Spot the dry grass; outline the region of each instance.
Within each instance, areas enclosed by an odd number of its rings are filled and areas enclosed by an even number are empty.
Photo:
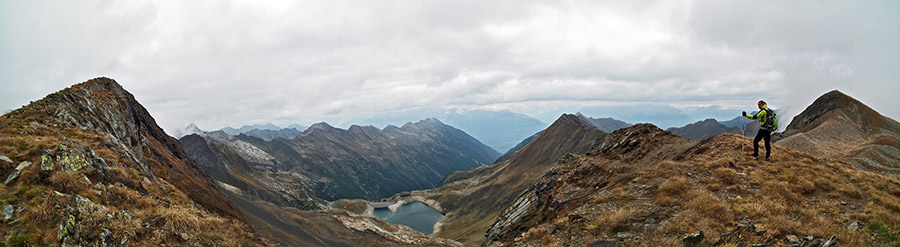
[[[629,224],[643,218],[647,214],[647,210],[639,207],[627,207],[623,208],[615,208],[602,213],[601,215],[584,228],[591,231],[622,231],[629,227]]]

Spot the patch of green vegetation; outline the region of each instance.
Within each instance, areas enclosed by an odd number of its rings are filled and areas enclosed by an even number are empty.
[[[13,193],[2,193],[4,194],[0,194],[0,201],[1,201],[7,204],[14,204],[18,203],[18,196]]]
[[[900,243],[897,243],[900,238],[896,235],[892,234],[890,228],[884,224],[880,222],[873,222],[868,226],[868,230],[875,235],[877,240],[886,243],[900,244]]]
[[[7,242],[4,246],[15,247],[19,247],[38,246],[39,240],[39,236],[32,234],[23,234],[19,231],[15,231],[14,233],[7,238]]]

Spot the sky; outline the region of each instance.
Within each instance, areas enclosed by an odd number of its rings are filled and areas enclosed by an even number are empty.
[[[116,79],[142,103],[168,133],[194,122],[205,130],[269,122],[284,126],[326,121],[338,127],[364,123],[379,116],[398,116],[397,123],[425,118],[415,113],[445,110],[510,110],[550,123],[562,113],[584,111],[589,117],[616,117],[675,125],[713,117],[727,120],[745,110],[754,110],[756,100],[763,99],[780,111],[781,120],[797,115],[817,97],[835,88],[856,98],[888,117],[900,120],[900,107],[895,98],[900,89],[900,1],[483,1],[376,1],[226,1],[97,1],[0,1],[0,108],[4,113],[68,86],[100,76]],[[671,122],[673,112],[696,118]]]

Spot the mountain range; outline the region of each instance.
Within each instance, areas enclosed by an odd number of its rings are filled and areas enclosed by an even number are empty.
[[[219,169],[228,164],[244,166],[253,171],[256,178],[264,177],[273,182],[268,189],[295,187],[314,192],[315,197],[330,200],[345,198],[363,198],[374,199],[389,196],[399,192],[434,187],[445,176],[455,171],[466,170],[491,164],[500,154],[465,133],[434,119],[426,119],[415,123],[407,123],[401,127],[391,126],[380,129],[370,126],[352,126],[346,130],[333,127],[325,123],[315,124],[294,138],[266,140],[244,134],[230,136],[220,131],[183,137],[182,144],[188,152],[201,166]],[[284,195],[295,196],[299,193],[294,190],[283,190]],[[315,204],[304,204],[302,208],[309,209],[316,208]],[[230,157],[229,159],[202,157]],[[226,174],[224,170],[215,174]],[[216,146],[207,149],[203,146]]]
[[[145,108],[113,79],[98,78],[69,87],[0,117],[0,172],[5,178],[0,190],[0,232],[6,245],[123,246],[355,246],[368,245],[391,246],[803,246],[897,246],[900,226],[900,122],[883,116],[856,99],[834,90],[820,97],[774,136],[773,161],[752,161],[750,139],[730,133],[738,122],[706,120],[667,132],[651,124],[633,125],[611,119],[592,119],[579,114],[563,114],[554,123],[514,146],[503,156],[471,136],[436,119],[427,119],[397,127],[352,126],[344,130],[320,122],[291,137],[262,138],[245,133],[205,132],[193,125],[180,132],[186,135],[177,140],[165,134]],[[432,236],[366,216],[371,204],[355,198],[387,202],[401,197],[422,200],[446,213]],[[257,130],[284,130],[275,126],[258,126]]]

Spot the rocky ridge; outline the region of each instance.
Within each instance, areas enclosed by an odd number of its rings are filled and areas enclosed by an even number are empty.
[[[0,200],[11,213],[4,216],[6,222],[0,228],[12,245],[13,239],[32,245],[147,246],[171,245],[189,242],[199,246],[230,245],[267,245],[244,221],[243,214],[223,197],[214,183],[206,177],[186,155],[177,141],[164,133],[146,110],[116,82],[107,78],[96,78],[60,91],[0,117],[0,153],[10,161],[36,164],[29,166],[15,166],[0,161],[0,173],[11,174],[0,192]]]
[[[698,142],[678,137],[652,126],[638,125],[617,131],[603,138],[589,154],[568,156],[562,160],[504,210],[487,233],[486,246],[546,246],[555,244],[609,246],[811,246],[834,246],[835,242],[848,246],[891,244],[891,238],[874,237],[862,229],[888,228],[887,236],[900,219],[897,215],[900,198],[900,180],[857,169],[838,160],[822,159],[777,147],[778,158],[773,162],[753,161],[738,153],[742,142],[749,142],[732,133]]]
[[[638,125],[616,131],[597,140],[589,153],[568,155],[547,172],[500,214],[488,231],[485,246],[550,246],[554,245],[597,246],[838,246],[890,246],[898,244],[900,218],[900,181],[884,170],[854,164],[860,151],[843,151],[830,153],[828,143],[807,142],[811,140],[838,142],[843,145],[873,134],[880,151],[898,146],[889,140],[895,121],[884,118],[864,105],[838,92],[831,92],[818,100],[794,120],[774,148],[774,161],[752,161],[746,154],[752,150],[748,139],[732,134],[711,137],[699,142],[679,137],[650,125]],[[873,147],[862,140],[856,147],[864,151]]]

